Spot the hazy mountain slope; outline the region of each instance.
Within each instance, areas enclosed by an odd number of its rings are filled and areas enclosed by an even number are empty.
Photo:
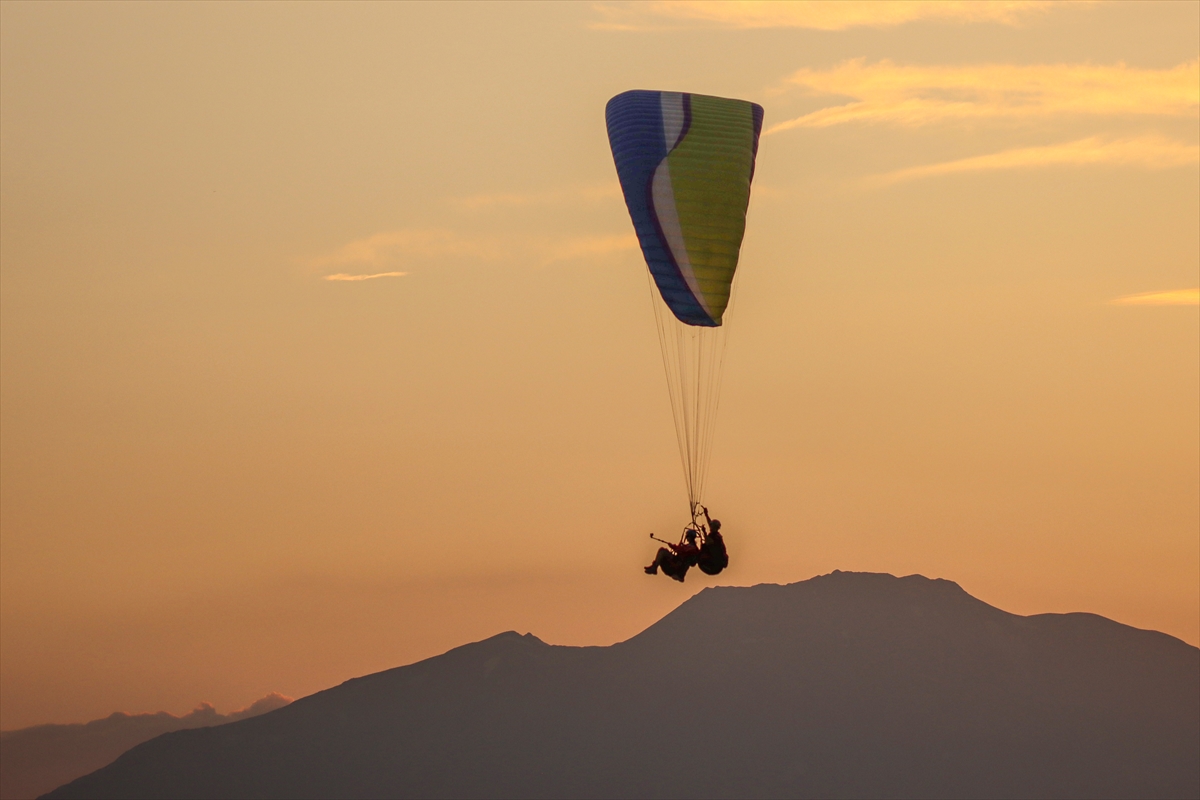
[[[224,715],[217,713],[212,705],[204,703],[182,717],[163,712],[137,714],[115,713],[105,718],[82,724],[50,724],[9,731],[0,732],[0,800],[29,800],[70,780],[93,771],[109,763],[131,747],[170,731],[223,724],[259,715],[286,705],[292,700],[275,692],[260,699],[247,708]]]
[[[794,585],[708,589],[632,640],[606,648],[560,648],[512,632],[454,650],[437,658],[347,682],[267,715],[222,727],[172,733],[139,746],[109,766],[53,792],[50,797],[1191,797],[1200,793],[1200,650],[1161,633],[1136,630],[1090,614],[1014,616],[977,601],[951,582],[870,574],[836,573]]]

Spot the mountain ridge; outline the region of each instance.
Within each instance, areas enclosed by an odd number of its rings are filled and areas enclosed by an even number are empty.
[[[166,712],[138,713],[115,712],[106,717],[84,723],[58,724],[51,723],[0,732],[0,800],[29,800],[63,783],[103,767],[134,746],[164,733],[185,728],[205,727],[233,722],[268,712],[291,702],[291,698],[272,692],[242,709],[221,715],[211,704],[203,702],[186,715],[178,716]]]
[[[917,576],[836,572],[793,584],[706,588],[641,633],[609,647],[565,647],[509,631],[407,666],[355,678],[252,720],[164,735],[131,750],[111,765],[51,792],[47,797],[998,797],[1195,797],[1200,786],[1200,650],[1165,634],[1140,630],[1091,614],[1015,616],[974,598],[954,582]]]

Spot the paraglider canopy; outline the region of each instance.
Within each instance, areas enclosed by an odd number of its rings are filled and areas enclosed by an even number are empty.
[[[623,192],[647,265],[664,302],[679,321],[692,326],[721,326],[739,256],[763,113],[762,106],[744,101],[685,93],[636,90],[619,94],[607,103],[606,118],[610,142]]]

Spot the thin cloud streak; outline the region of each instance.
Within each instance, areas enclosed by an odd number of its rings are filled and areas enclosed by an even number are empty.
[[[1060,144],[1014,149],[947,162],[908,168],[872,177],[871,182],[883,184],[956,173],[1035,168],[1065,165],[1114,165],[1137,166],[1153,169],[1163,169],[1200,163],[1200,146],[1188,144],[1153,135],[1121,140],[1105,140],[1097,136]]]
[[[817,128],[856,122],[915,127],[939,123],[1068,115],[1194,116],[1200,108],[1200,59],[1162,70],[1131,68],[1122,63],[1110,66],[1083,64],[1034,65],[989,64],[952,66],[900,66],[886,60],[873,64],[856,58],[826,70],[799,69],[785,83],[813,95],[838,95],[854,98],[854,102],[818,110],[768,128],[767,135],[799,127]]]
[[[329,254],[310,260],[309,266],[318,267],[358,265],[378,267],[403,259],[407,261],[467,257],[479,261],[495,262],[507,259],[515,259],[544,266],[556,262],[603,256],[637,248],[638,244],[635,234],[566,236],[562,237],[524,236],[496,237],[463,235],[449,230],[403,229],[383,232],[351,242]],[[381,271],[361,274],[342,272],[322,277],[331,281],[358,281],[408,275],[408,271]]]
[[[469,256],[486,259],[495,258],[497,254],[495,248],[480,240],[466,240],[447,229],[403,229],[383,232],[348,243],[334,252],[309,261],[312,267],[344,266],[354,264],[370,266],[384,266],[402,257],[417,258],[456,256]]]
[[[351,281],[349,282],[370,280],[378,278],[391,277],[401,277],[409,274],[406,272],[398,271],[369,274],[351,274],[341,273],[325,276],[323,279],[327,281]]]
[[[1200,287],[1196,288],[1135,294],[1114,299],[1109,302],[1113,305],[1151,305],[1200,306]]]
[[[697,2],[693,0],[676,0],[672,2],[629,3],[602,3],[593,7],[603,20],[589,24],[592,29],[633,31],[662,29],[681,22],[713,27],[738,29],[797,28],[830,31],[838,31],[856,27],[891,27],[924,20],[960,23],[994,23],[1018,25],[1031,15],[1041,13],[1058,4],[1037,0],[986,2],[964,2],[957,0],[810,0],[806,2],[779,2],[712,0]]]

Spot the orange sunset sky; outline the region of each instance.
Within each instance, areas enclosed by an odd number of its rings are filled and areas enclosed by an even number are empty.
[[[119,710],[186,712],[203,699],[228,712],[273,691],[296,697],[512,628],[557,644],[609,644],[633,635],[706,585],[798,581],[839,568],[949,578],[980,599],[1015,613],[1089,611],[1200,643],[1200,2],[1001,3],[149,4],[4,2],[0,7],[0,515],[0,727],[88,720]],[[689,91],[758,101],[766,112],[726,358],[725,383],[706,500],[724,523],[733,563],[717,580],[695,574],[683,585],[641,573],[653,550],[646,534],[678,535],[687,507],[645,274],[616,178],[603,120],[606,100],[629,88]]]

